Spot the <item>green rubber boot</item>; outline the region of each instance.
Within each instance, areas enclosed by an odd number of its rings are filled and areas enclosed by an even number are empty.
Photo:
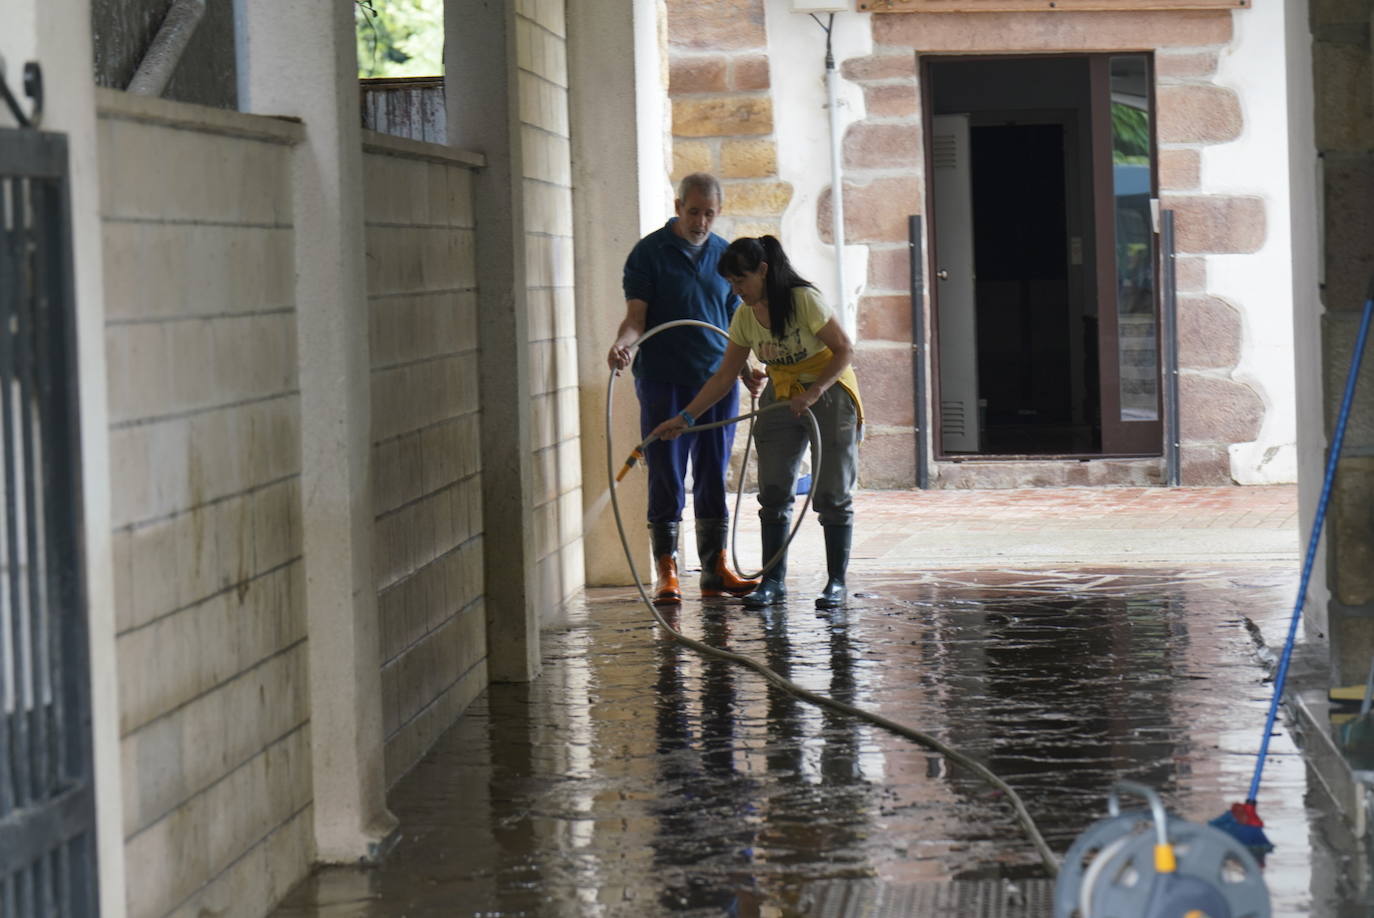
[[[768,570],[756,590],[744,597],[744,605],[750,609],[760,609],[784,603],[786,599],[786,555],[783,554],[773,568]],[[785,519],[777,522],[765,522],[761,524],[763,562],[767,563],[782,547],[786,542],[789,529],[789,521]]]
[[[847,600],[847,590],[845,580],[852,542],[852,525],[832,525],[823,527],[826,551],[828,579],[821,593],[815,600],[815,608],[820,609],[833,609],[843,607]]]

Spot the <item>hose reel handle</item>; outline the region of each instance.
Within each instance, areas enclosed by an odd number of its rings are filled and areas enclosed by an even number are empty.
[[[1144,798],[1150,807],[1156,832],[1158,846],[1168,846],[1167,825],[1168,818],[1162,800],[1154,789],[1138,782],[1123,779],[1117,781],[1112,785],[1108,799],[1108,812],[1113,817],[1119,816],[1121,810],[1119,797],[1122,792],[1128,792]]]

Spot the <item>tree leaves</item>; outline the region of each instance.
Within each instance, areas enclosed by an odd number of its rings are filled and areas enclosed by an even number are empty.
[[[355,0],[355,15],[359,77],[382,77],[435,76],[443,74],[444,20],[443,0]]]
[[[1147,111],[1115,101],[1111,105],[1113,144],[1113,163],[1120,165],[1129,164],[1133,165],[1148,164],[1150,149],[1150,134],[1149,115]]]

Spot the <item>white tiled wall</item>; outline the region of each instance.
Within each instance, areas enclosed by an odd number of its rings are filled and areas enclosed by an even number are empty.
[[[522,140],[530,348],[531,436],[534,453],[534,510],[537,568],[537,601],[541,609],[554,610],[583,586],[581,470],[574,289],[572,216],[565,16],[562,0],[518,0],[516,25],[519,105]]]
[[[310,760],[299,492],[300,462],[290,148],[301,129],[281,122],[150,100],[126,101],[115,93],[102,94],[100,127],[120,718],[129,913],[136,918],[215,913],[261,914],[307,871],[312,857]]]
[[[482,579],[482,514],[472,169],[447,158],[448,149],[369,134],[365,170],[372,393],[374,498],[377,523],[374,546],[382,640],[383,709],[388,783],[402,776],[486,685],[486,642]]]

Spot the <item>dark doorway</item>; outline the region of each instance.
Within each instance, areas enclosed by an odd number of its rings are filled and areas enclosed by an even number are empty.
[[[1005,454],[1086,453],[1096,448],[1089,422],[1075,422],[1071,376],[1074,329],[1070,314],[1065,169],[1065,125],[1049,123],[971,126],[971,151],[978,369],[984,452]]]
[[[980,58],[927,58],[922,62],[926,97],[934,317],[931,350],[936,359],[936,454],[951,458],[1158,455],[1161,449],[1154,231],[1151,226],[1154,177],[1152,82],[1148,54]]]

